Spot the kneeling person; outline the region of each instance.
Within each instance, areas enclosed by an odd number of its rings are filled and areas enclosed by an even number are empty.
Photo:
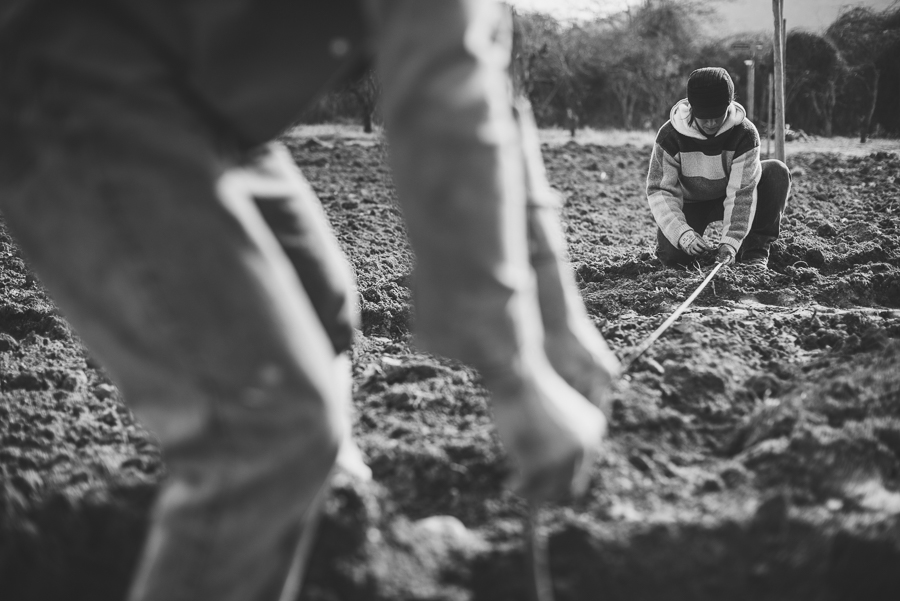
[[[790,190],[791,178],[787,165],[778,160],[760,160],[760,138],[755,126],[747,119],[745,109],[734,100],[734,85],[726,70],[719,68],[703,68],[693,72],[687,81],[687,97],[674,105],[669,119],[658,132],[651,158],[647,182],[647,198],[657,225],[657,255],[666,265],[689,264],[704,254],[717,252],[717,260],[730,264],[737,260],[751,265],[766,267],[771,243],[779,237],[781,220]],[[717,249],[702,236],[707,225],[723,219],[723,229]]]

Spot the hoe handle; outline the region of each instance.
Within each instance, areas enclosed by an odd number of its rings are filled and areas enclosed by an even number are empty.
[[[526,541],[530,557],[529,558],[532,580],[532,601],[554,601],[552,578],[550,571],[547,544],[547,539],[538,532],[539,505],[529,502],[528,515],[525,521],[525,529]]]

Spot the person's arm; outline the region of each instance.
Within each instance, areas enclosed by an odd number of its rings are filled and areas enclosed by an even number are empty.
[[[419,0],[395,0],[389,3],[372,0],[378,35],[378,66],[383,86],[382,104],[397,192],[417,260],[415,286],[417,342],[429,351],[458,359],[478,369],[491,396],[496,429],[518,470],[517,491],[536,502],[583,491],[606,428],[605,415],[555,371],[547,355],[535,274],[529,259],[525,171],[520,134],[513,116],[507,69],[510,53],[501,38],[499,5],[483,0],[452,0],[424,3]]]
[[[693,229],[687,224],[683,211],[683,197],[679,178],[681,167],[676,150],[671,148],[667,150],[664,146],[671,146],[671,142],[667,140],[665,131],[668,126],[664,126],[660,132],[654,145],[649,167],[646,190],[649,206],[657,224],[669,241],[676,247],[680,247],[681,237]]]
[[[727,186],[724,207],[723,229],[720,244],[730,246],[735,255],[751,227],[756,210],[757,200],[757,188],[761,175],[761,168],[758,137],[748,136],[740,145],[732,163]]]

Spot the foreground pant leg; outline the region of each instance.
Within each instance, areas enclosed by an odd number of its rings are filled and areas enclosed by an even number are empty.
[[[311,301],[320,321],[328,334],[336,354],[350,349],[354,330],[359,321],[354,280],[350,267],[328,222],[327,217],[314,191],[281,145],[270,144],[267,153],[255,159],[261,174],[271,174],[282,184],[278,187],[269,186],[264,177],[259,177],[260,190],[254,193],[254,199],[263,217],[290,261]]]
[[[378,65],[383,85],[382,106],[399,197],[417,259],[415,290],[417,335],[426,349],[470,363],[480,371],[490,392],[497,430],[522,472],[520,492],[536,501],[585,487],[591,455],[595,452],[606,426],[603,414],[579,394],[553,369],[545,353],[540,309],[528,251],[525,177],[519,133],[512,112],[512,102],[507,74],[510,52],[503,11],[497,3],[485,0],[372,0],[378,35]]]
[[[379,66],[382,79],[384,115],[398,191],[417,258],[416,281],[416,323],[418,339],[431,351],[468,361],[488,371],[505,368],[513,355],[540,348],[541,336],[533,275],[528,261],[524,175],[517,130],[512,116],[510,91],[503,76],[508,57],[502,44],[494,45],[492,38],[500,32],[500,12],[494,2],[385,0],[378,3],[381,10]]]
[[[760,181],[757,187],[757,207],[755,216],[749,232],[743,242],[738,256],[739,260],[749,260],[755,258],[768,258],[771,243],[778,238],[780,233],[781,221],[790,193],[792,178],[790,171],[784,163],[776,159],[761,160],[762,172]]]
[[[349,429],[352,415],[352,382],[350,360],[348,354],[359,319],[355,285],[351,269],[328,222],[327,217],[315,193],[282,145],[271,142],[264,151],[256,154],[250,166],[242,170],[239,177],[233,177],[234,184],[244,189],[244,196],[252,199],[290,261],[326,332],[337,355],[333,368],[334,383],[343,409],[347,416],[345,437],[338,459],[338,467],[364,480],[370,479],[371,471],[364,463],[361,452],[351,438]]]
[[[99,20],[72,13],[63,28],[48,20],[31,38],[0,86],[0,161],[5,165],[0,180],[0,209],[35,270],[90,349],[105,363],[136,414],[160,438],[169,473],[155,509],[144,557],[130,597],[134,601],[255,601],[277,597],[307,509],[327,478],[345,429],[332,376],[334,348],[293,268],[253,202],[230,193],[227,174],[235,161],[211,142],[212,135],[165,85],[169,75],[130,38]],[[117,87],[126,75],[129,87]]]

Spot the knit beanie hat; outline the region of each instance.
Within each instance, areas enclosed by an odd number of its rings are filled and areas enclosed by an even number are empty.
[[[734,100],[734,83],[725,69],[716,67],[708,67],[695,70],[691,74],[687,83],[687,97],[691,107],[693,116],[702,119],[712,119],[724,115],[729,105]]]

